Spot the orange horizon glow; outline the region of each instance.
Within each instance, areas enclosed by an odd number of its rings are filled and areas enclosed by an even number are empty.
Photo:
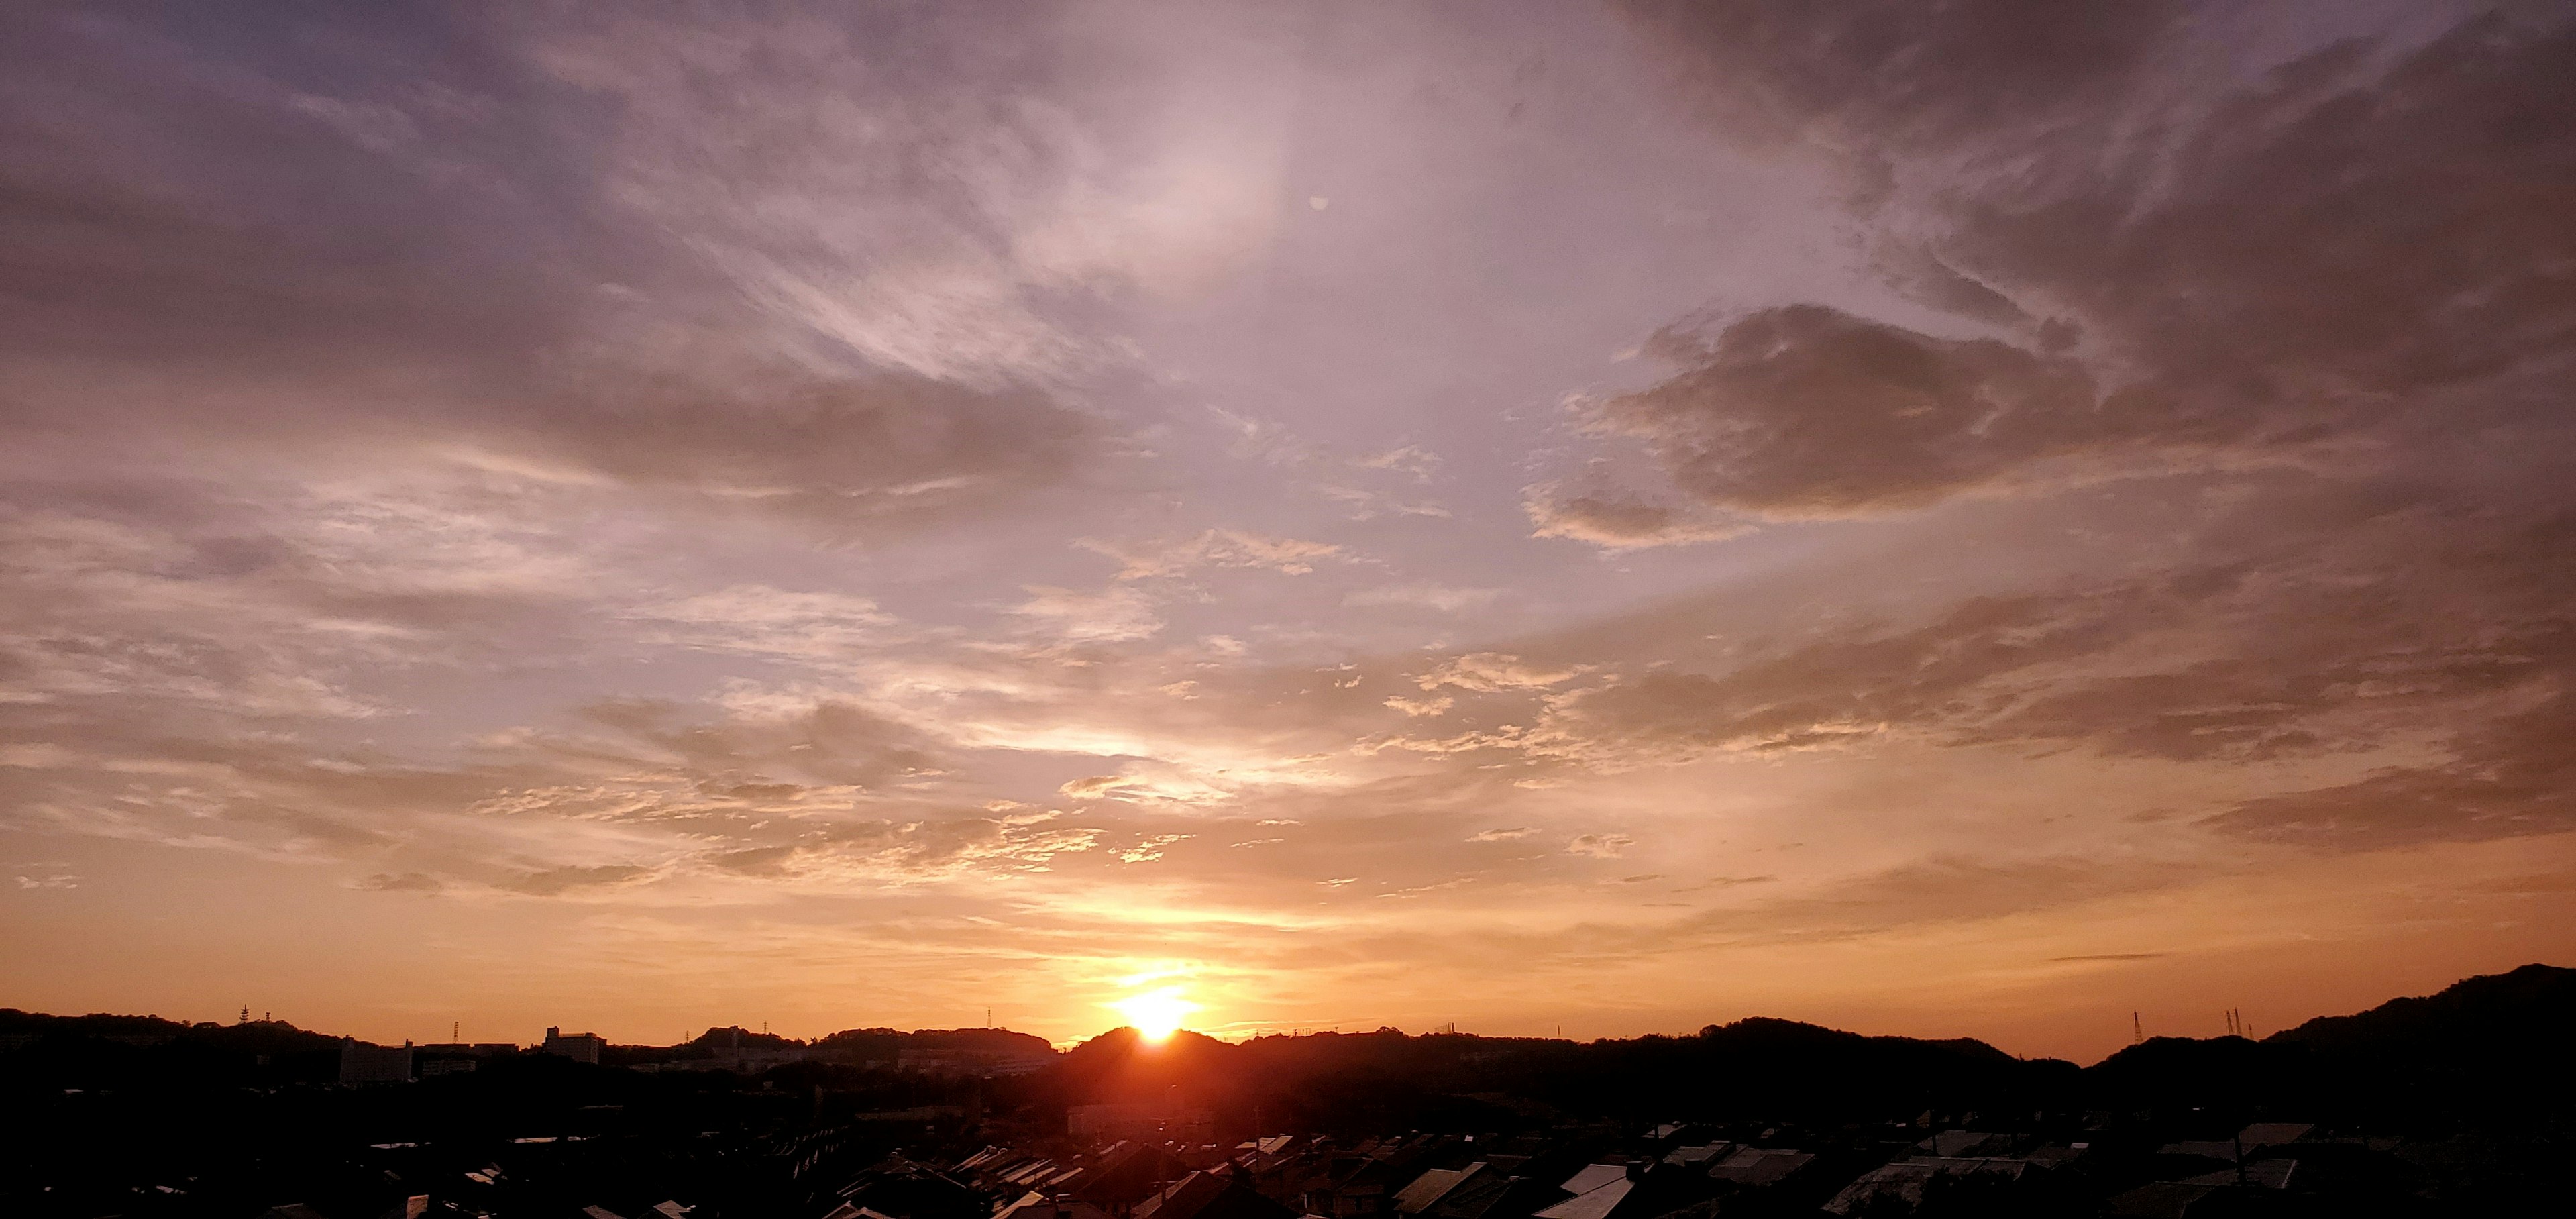
[[[1104,1005],[1121,1013],[1132,1027],[1147,1041],[1161,1043],[1181,1029],[1190,1015],[1201,1010],[1203,1006],[1184,998],[1178,986],[1165,986]]]

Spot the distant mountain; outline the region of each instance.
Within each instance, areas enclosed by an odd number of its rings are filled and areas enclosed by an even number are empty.
[[[2431,996],[2398,998],[2358,1014],[2318,1018],[2263,1039],[2265,1044],[2299,1045],[2330,1054],[2392,1054],[2445,1059],[2503,1054],[2567,1057],[2571,1017],[2576,1019],[2576,970],[2532,963],[2503,974],[2470,977]]]
[[[178,1022],[151,1016],[100,1014],[62,1016],[0,1008],[0,1036],[10,1045],[33,1039],[95,1040],[137,1047],[183,1045],[244,1054],[278,1054],[338,1048],[340,1037],[300,1029],[285,1021],[262,1020],[231,1024]]]
[[[2077,1077],[2070,1062],[2020,1060],[1980,1041],[1865,1036],[1782,1020],[1750,1019],[1680,1037],[1658,1036],[1592,1042],[1397,1032],[1260,1037],[1236,1045],[1185,1033],[1156,1045],[1122,1029],[1085,1043],[1024,1085],[1026,1102],[1047,1110],[1100,1102],[1175,1102],[1212,1109],[1220,1121],[1314,1129],[1419,1128],[1504,1129],[1543,1115],[1659,1120],[1675,1116],[1867,1114],[1908,1118],[1928,1107],[2026,1108],[2050,1102]]]
[[[2576,1052],[2566,1033],[2576,1022],[2576,970],[2534,964],[2504,974],[2468,978],[2432,996],[2400,998],[2354,1015],[2318,1018],[2260,1040],[2156,1038],[2122,1050],[2084,1072],[2088,1092],[2115,1106],[2194,1104],[2300,1110],[2311,1116],[2349,1115],[2353,1120],[2386,1124],[2438,1114],[2533,1113],[2563,1107],[2576,1091]]]
[[[730,1026],[719,1026],[687,1041],[671,1046],[613,1045],[602,1058],[604,1064],[624,1066],[730,1058],[738,1055],[796,1057],[854,1066],[874,1064],[924,1070],[976,1073],[1053,1059],[1051,1043],[1035,1035],[994,1028],[901,1031],[888,1028],[848,1029],[808,1041]]]
[[[815,1048],[881,1051],[887,1055],[900,1050],[929,1051],[957,1051],[1002,1054],[1052,1054],[1052,1045],[1040,1036],[998,1028],[900,1031],[888,1028],[847,1029],[813,1041]]]
[[[2576,1051],[2564,1032],[2576,1022],[2576,970],[2533,965],[2503,975],[2468,979],[2432,997],[2396,1000],[2357,1015],[2319,1019],[2258,1042],[2239,1037],[2150,1039],[2084,1069],[2058,1060],[2020,1060],[1980,1041],[1867,1036],[1783,1020],[1756,1018],[1703,1028],[1698,1035],[1589,1042],[1396,1032],[1256,1038],[1236,1045],[1185,1033],[1157,1046],[1123,1029],[1086,1042],[1022,1085],[1021,1101],[1048,1113],[1077,1104],[1157,1102],[1210,1108],[1221,1121],[1323,1128],[1503,1129],[1534,1117],[1900,1119],[1935,1111],[2136,1110],[2341,1117],[2389,1126],[2561,1109],[2576,1095]]]
[[[1158,1044],[1118,1029],[1057,1056],[1042,1038],[1002,1029],[849,1029],[807,1042],[726,1026],[671,1047],[613,1046],[604,1062],[627,1065],[769,1051],[811,1050],[817,1067],[890,1067],[975,1077],[1038,1070],[994,1083],[993,1103],[1051,1125],[1071,1106],[1110,1102],[1209,1110],[1224,1128],[1500,1130],[1563,1118],[1623,1121],[1745,1117],[1884,1121],[1937,1112],[2200,1111],[2389,1125],[2528,1117],[2576,1106],[2576,970],[2536,964],[2346,1016],[2319,1018],[2264,1040],[2154,1038],[2083,1069],[2059,1060],[2021,1060],[1978,1040],[1870,1036],[1760,1017],[1705,1027],[1694,1035],[1592,1041],[1377,1032],[1270,1036],[1233,1044],[1186,1032]],[[172,1069],[203,1078],[332,1078],[339,1039],[279,1022],[189,1024],[143,1016],[59,1016],[0,1009],[0,1074],[60,1088]]]
[[[104,1014],[61,1016],[0,1008],[0,1088],[21,1084],[61,1087],[126,1086],[141,1078],[175,1073],[233,1083],[247,1083],[257,1079],[323,1080],[336,1075],[340,1039],[277,1021],[191,1024],[152,1017]]]

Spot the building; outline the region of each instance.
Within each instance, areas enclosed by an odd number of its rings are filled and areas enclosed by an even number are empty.
[[[1195,1172],[1139,1204],[1133,1212],[1134,1219],[1295,1219],[1295,1212],[1241,1184],[1230,1173]]]
[[[345,1084],[390,1083],[408,1082],[412,1077],[413,1050],[409,1042],[399,1047],[384,1047],[345,1037],[342,1042],[339,1081]]]
[[[549,1026],[539,1052],[566,1057],[594,1065],[598,1063],[607,1044],[605,1038],[591,1033],[564,1034],[558,1027]]]
[[[1012,1076],[1028,1074],[1048,1066],[1060,1057],[1052,1048],[1007,1045],[999,1047],[971,1047],[903,1048],[897,1051],[896,1067],[900,1071],[933,1074],[995,1076]]]
[[[1215,1119],[1211,1110],[1187,1105],[1182,1099],[1178,1087],[1173,1087],[1159,1103],[1094,1104],[1068,1107],[1067,1132],[1072,1138],[1106,1142],[1125,1140],[1202,1142],[1212,1137]]]

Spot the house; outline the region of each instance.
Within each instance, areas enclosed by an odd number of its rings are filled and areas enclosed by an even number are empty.
[[[1842,1216],[1886,1205],[1885,1199],[1901,1199],[1908,1209],[1920,1206],[1934,1179],[1947,1176],[2019,1180],[2029,1165],[2016,1159],[1917,1156],[1882,1166],[1858,1178],[1825,1203],[1823,1209]]]
[[[1566,1194],[1554,1183],[1540,1178],[1512,1175],[1492,1168],[1463,1180],[1436,1200],[1419,1219],[1522,1219],[1565,1198]]]
[[[1198,1171],[1191,1174],[1137,1206],[1133,1219],[1296,1219],[1295,1212],[1245,1186],[1230,1172]]]
[[[1815,1159],[1813,1154],[1784,1149],[1740,1147],[1710,1167],[1706,1174],[1710,1179],[1748,1187],[1768,1186],[1799,1172]]]
[[[1058,1194],[1051,1197],[1036,1191],[1030,1191],[997,1212],[993,1219],[1116,1219],[1111,1212],[1094,1203],[1079,1200],[1065,1194]]]
[[[1536,1219],[1608,1219],[1635,1189],[1637,1183],[1623,1172],[1615,1178],[1592,1185],[1575,1196],[1536,1212]],[[1562,1188],[1571,1190],[1574,1186],[1570,1183]],[[1583,1179],[1579,1173],[1577,1180]]]
[[[1691,1167],[1664,1164],[1656,1160],[1642,1160],[1625,1164],[1600,1163],[1587,1166],[1562,1182],[1561,1189],[1571,1195],[1534,1212],[1536,1219],[1652,1219],[1707,1198],[1714,1188],[1703,1172]]]
[[[1372,1156],[1333,1156],[1320,1178],[1311,1178],[1302,1195],[1306,1212],[1335,1219],[1357,1219],[1386,1212],[1397,1170],[1387,1160]]]
[[[1685,1145],[1676,1147],[1665,1155],[1663,1162],[1670,1165],[1705,1168],[1721,1161],[1734,1150],[1736,1145],[1730,1142],[1717,1141],[1701,1145]]]
[[[1916,1144],[1918,1150],[1926,1154],[1942,1157],[1986,1157],[2009,1154],[2013,1140],[2010,1136],[1963,1130],[1944,1130]]]
[[[1075,1200],[1104,1209],[1113,1216],[1123,1217],[1164,1187],[1186,1176],[1189,1171],[1176,1156],[1157,1146],[1133,1141],[1119,1143],[1107,1148],[1053,1188]]]
[[[1395,1213],[1407,1216],[1419,1215],[1462,1184],[1488,1169],[1488,1162],[1478,1161],[1457,1169],[1429,1169],[1396,1193],[1393,1206]]]
[[[840,1219],[855,1219],[856,1212],[863,1210],[904,1219],[989,1219],[993,1211],[988,1195],[926,1166],[895,1154],[862,1172],[836,1192],[853,1213]]]

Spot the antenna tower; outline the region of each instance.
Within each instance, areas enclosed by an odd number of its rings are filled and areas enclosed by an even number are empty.
[[[2133,1044],[2142,1043],[2144,1039],[2141,1020],[2138,1012],[2133,1011]]]

